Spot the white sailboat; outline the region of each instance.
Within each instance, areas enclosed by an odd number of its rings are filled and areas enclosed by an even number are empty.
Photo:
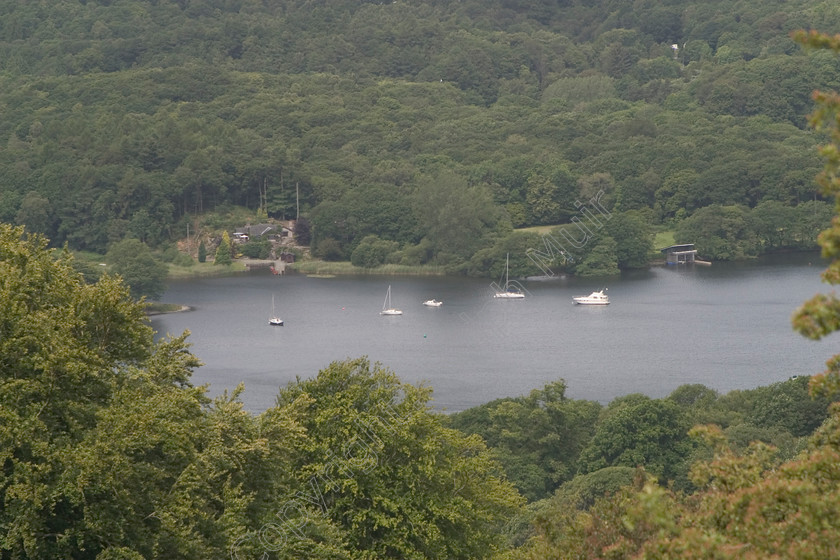
[[[393,307],[391,303],[391,287],[389,284],[386,296],[382,311],[381,310],[380,315],[402,315],[402,311]]]
[[[502,286],[502,291],[497,292],[494,294],[494,298],[509,299],[524,299],[525,294],[512,288],[509,281],[509,252],[506,257],[506,265],[504,279]]]
[[[275,308],[274,295],[272,295],[272,312],[269,318],[269,324],[273,326],[284,326],[284,321],[280,317],[276,315]]]

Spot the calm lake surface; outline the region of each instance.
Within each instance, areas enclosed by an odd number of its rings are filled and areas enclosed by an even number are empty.
[[[818,279],[825,266],[817,256],[800,254],[762,259],[745,263],[716,263],[710,267],[657,267],[600,280],[572,278],[523,282],[529,293],[524,300],[495,300],[489,279],[366,276],[314,278],[293,274],[277,277],[264,270],[230,277],[171,282],[162,301],[193,306],[193,311],[153,317],[152,325],[159,335],[191,331],[192,352],[206,364],[195,372],[194,383],[209,384],[211,396],[245,383],[244,404],[255,413],[272,406],[278,389],[298,377],[312,377],[332,361],[367,356],[395,371],[404,382],[429,385],[434,389],[433,404],[441,410],[460,411],[501,397],[520,396],[559,378],[567,380],[567,396],[606,403],[618,396],[639,392],[656,398],[665,396],[682,384],[700,383],[721,392],[751,388],[822,371],[826,360],[837,351],[836,340],[810,341],[792,331],[790,315],[807,297],[831,290]],[[572,298],[607,286],[610,306],[575,306]],[[392,288],[392,304],[405,312],[401,317],[379,316],[389,284]],[[273,297],[285,327],[268,326]],[[422,302],[433,297],[444,302],[440,308],[424,308]]]

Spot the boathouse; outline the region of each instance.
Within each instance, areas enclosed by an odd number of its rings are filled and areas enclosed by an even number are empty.
[[[660,250],[665,256],[666,260],[666,264],[691,264],[695,263],[697,250],[696,252],[693,244],[684,244],[680,245],[674,245]]]

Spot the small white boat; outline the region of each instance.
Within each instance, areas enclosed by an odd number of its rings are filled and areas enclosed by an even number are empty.
[[[520,292],[512,291],[507,291],[503,292],[498,292],[494,294],[494,298],[509,299],[521,299],[525,298],[525,294]]]
[[[432,299],[430,300],[424,301],[423,304],[424,306],[433,307],[439,307],[443,304],[441,303],[443,302]]]
[[[380,315],[401,315],[404,313],[402,311],[393,307],[391,303],[391,286],[389,285],[386,296],[382,311],[381,310]]]
[[[280,317],[276,315],[274,304],[274,296],[272,296],[272,312],[269,318],[269,325],[274,326],[284,326],[284,321]]]
[[[513,288],[509,281],[509,254],[507,254],[506,261],[506,266],[504,280],[502,284],[503,290],[495,293],[493,298],[508,299],[521,299],[525,298],[525,294]]]
[[[610,304],[608,296],[604,293],[607,289],[606,288],[600,291],[594,292],[587,296],[577,296],[573,297],[574,304],[587,305],[606,305]]]

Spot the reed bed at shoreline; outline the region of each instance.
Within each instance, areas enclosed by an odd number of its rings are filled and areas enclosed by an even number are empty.
[[[215,265],[211,262],[203,263],[196,263],[189,267],[168,264],[167,279],[177,279],[218,276],[247,272],[248,268],[243,264],[234,261],[232,265]]]
[[[146,302],[145,307],[146,314],[149,316],[170,313],[181,312],[190,310],[189,306],[178,304],[155,302]]]
[[[357,267],[346,261],[337,262],[315,261],[300,261],[293,264],[287,264],[286,268],[302,274],[321,275],[406,275],[429,276],[441,276],[445,275],[444,267],[431,265],[423,265],[415,266],[391,264],[387,264],[372,268]]]

